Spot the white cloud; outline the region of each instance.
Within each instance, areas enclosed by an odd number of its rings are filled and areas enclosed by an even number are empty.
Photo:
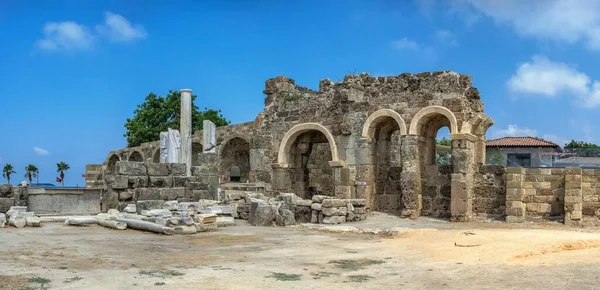
[[[591,49],[600,50],[600,1],[589,0],[465,0],[454,0],[452,4],[462,7],[464,11],[474,11],[492,18],[498,24],[511,26],[517,34],[547,40],[569,43],[583,42]]]
[[[120,15],[110,12],[105,12],[105,20],[104,24],[95,26],[98,33],[106,37],[110,40],[114,42],[126,42],[133,41],[146,38],[147,34],[143,26],[139,25],[132,25],[127,19]]]
[[[520,127],[516,125],[512,124],[508,125],[506,129],[503,129],[491,130],[491,138],[493,139],[505,137],[528,137],[526,136],[535,137],[537,134],[537,130],[524,127]]]
[[[520,93],[538,95],[550,97],[555,97],[561,94],[568,93],[573,94],[581,106],[592,108],[600,106],[600,82],[596,81],[592,82],[590,78],[587,74],[580,72],[572,66],[564,63],[554,62],[543,56],[535,55],[530,62],[526,62],[520,65],[515,73],[507,82],[508,89],[514,93]]]
[[[458,42],[455,35],[450,31],[446,30],[438,30],[434,35],[438,42],[445,46],[457,46]]]
[[[392,44],[395,48],[402,49],[406,49],[418,51],[419,49],[419,45],[414,41],[410,40],[406,38],[401,38],[403,39],[397,40],[392,42]]]
[[[567,139],[561,136],[560,136],[553,134],[546,134],[542,136],[542,139],[553,142],[562,147],[566,144],[570,142],[571,141]]]
[[[36,46],[44,50],[54,51],[59,50],[68,50],[87,49],[93,46],[93,36],[87,27],[72,21],[67,21],[63,22],[49,22],[44,25],[43,31],[44,37],[36,42]]]
[[[33,147],[33,151],[38,155],[40,156],[44,156],[49,155],[50,152],[48,150],[35,146],[37,147]]]

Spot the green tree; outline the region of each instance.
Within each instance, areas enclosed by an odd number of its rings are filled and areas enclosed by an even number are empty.
[[[29,164],[29,165],[25,167],[26,172],[25,175],[25,179],[26,177],[29,181],[30,187],[32,184],[32,179],[38,176],[39,171],[37,167],[31,164]]]
[[[167,131],[168,128],[179,129],[181,108],[180,98],[181,98],[180,92],[171,90],[166,97],[159,96],[153,93],[148,94],[143,103],[138,105],[134,112],[134,117],[127,119],[125,124],[126,132],[123,136],[127,139],[128,147],[139,146],[141,143],[155,141],[160,138],[160,132]],[[199,111],[194,102],[197,96],[192,94],[192,131],[202,130],[204,120],[210,120],[217,126],[223,126],[231,124],[221,113],[221,111],[207,108],[203,111]]]
[[[6,179],[8,184],[11,184],[10,179],[10,175],[11,175],[16,173],[13,168],[13,165],[11,164],[7,164],[3,167],[3,171],[2,176]]]
[[[442,139],[438,141],[436,138],[436,143],[440,145],[446,146],[450,146],[451,145],[451,141],[447,139],[444,136]]]
[[[60,163],[57,163],[57,171],[59,174],[59,175],[61,182],[61,187],[64,188],[64,178],[65,176],[64,171],[69,170],[70,168],[70,166],[66,163],[61,161]]]
[[[585,157],[600,157],[600,146],[592,143],[582,141],[570,140],[572,141],[564,145],[564,149],[565,151],[576,154],[576,156]]]

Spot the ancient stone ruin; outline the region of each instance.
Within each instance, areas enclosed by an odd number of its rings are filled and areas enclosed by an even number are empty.
[[[396,213],[404,217],[429,216],[450,218],[456,221],[466,220],[478,214],[503,215],[505,203],[504,170],[485,166],[485,133],[494,122],[486,115],[477,89],[472,86],[471,76],[446,71],[432,73],[402,74],[398,76],[374,77],[367,74],[345,76],[343,81],[335,83],[328,79],[320,81],[318,91],[296,85],[293,79],[282,77],[268,79],[265,84],[265,107],[253,122],[221,127],[206,132],[198,131],[191,136],[191,175],[186,175],[184,168],[177,164],[160,166],[160,141],[145,143],[140,146],[111,151],[104,164],[88,165],[87,184],[88,188],[104,188],[103,208],[122,208],[133,202],[146,199],[197,201],[201,199],[212,199],[227,204],[232,198],[257,199],[259,193],[263,201],[285,194],[294,194],[310,211],[297,204],[287,210],[295,211],[296,218],[322,222],[325,218],[322,211],[344,213],[346,221],[360,220],[365,212],[376,211]],[[452,165],[436,165],[436,133],[442,126],[450,130]],[[336,210],[316,210],[318,204],[306,202],[321,197],[333,200]],[[253,202],[237,203],[238,217],[247,217],[247,209]],[[478,196],[477,187],[485,189],[485,196]],[[141,167],[139,171],[123,170],[123,168]],[[217,144],[211,145],[210,135],[214,137]],[[306,209],[306,218],[297,212]]]

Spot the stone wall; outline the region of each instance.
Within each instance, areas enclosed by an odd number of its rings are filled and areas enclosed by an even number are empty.
[[[87,164],[86,167],[86,183],[85,187],[88,188],[103,188],[104,183],[103,180],[103,165],[101,164]]]
[[[505,166],[501,165],[480,165],[475,176],[475,180],[473,206],[473,211],[477,216],[499,218],[504,216],[506,210],[505,202],[506,204]]]
[[[104,179],[106,191],[102,198],[102,210],[105,211],[112,208],[117,208],[121,209],[130,203],[143,200],[158,200],[197,201],[201,199],[213,199],[213,195],[209,193],[207,184],[200,182],[198,176],[187,177],[185,164],[169,164],[146,162],[139,162],[117,161],[114,172],[104,174]]]
[[[35,214],[97,214],[101,212],[101,199],[102,189],[66,189],[58,188],[54,189],[30,188],[28,191],[28,206],[27,211],[35,212]]]
[[[306,199],[317,193],[339,199],[366,199],[366,211],[377,209],[412,217],[423,214],[444,217],[451,215],[457,220],[467,220],[472,216],[473,186],[478,164],[483,164],[485,159],[485,133],[494,122],[483,112],[483,104],[470,76],[449,71],[431,73],[403,74],[396,76],[374,77],[367,74],[349,75],[339,82],[323,79],[315,90],[296,85],[295,80],[282,76],[266,80],[264,110],[252,122],[216,128],[217,144],[216,157],[203,162],[197,145],[194,153],[197,164],[194,175],[207,184],[221,183],[230,182],[226,173],[234,163],[249,164],[248,172],[242,176],[252,183],[264,183],[267,194],[292,192]],[[157,142],[149,142],[137,147],[112,151],[104,163],[111,173],[117,162],[133,158],[156,162]],[[452,166],[428,169],[434,163],[436,135],[440,127],[448,127],[452,141]],[[193,135],[193,144],[202,143],[202,130]],[[229,142],[240,142],[239,150],[227,150]]]
[[[421,215],[442,218],[450,218],[451,181],[452,165],[428,165],[423,173],[422,180],[422,211]]]

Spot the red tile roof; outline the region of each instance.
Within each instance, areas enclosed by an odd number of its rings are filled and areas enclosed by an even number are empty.
[[[505,137],[486,141],[486,146],[491,147],[554,147],[558,148],[560,146],[555,143],[538,138],[534,137]]]

